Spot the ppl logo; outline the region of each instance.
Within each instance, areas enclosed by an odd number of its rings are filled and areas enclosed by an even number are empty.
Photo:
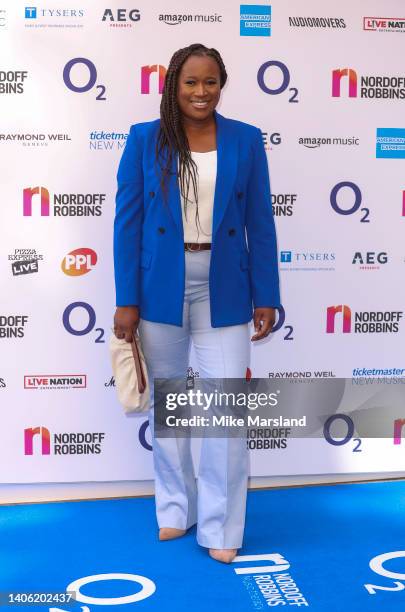
[[[158,90],[159,94],[162,94],[167,70],[163,65],[156,64],[152,65],[141,66],[141,94],[150,94],[150,80],[152,74],[157,73],[158,75]]]
[[[345,305],[339,305],[337,306],[331,306],[327,308],[327,312],[326,333],[335,333],[335,318],[338,313],[342,313],[342,329],[343,333],[351,333],[351,310],[349,306]]]
[[[88,273],[94,268],[97,262],[97,255],[95,251],[89,248],[82,247],[74,250],[67,254],[62,261],[61,268],[64,273],[71,276],[80,276]]]
[[[344,76],[348,78],[348,96],[351,98],[357,97],[357,75],[354,69],[348,68],[342,69],[336,69],[332,71],[332,97],[341,97],[341,80]]]
[[[32,199],[34,195],[40,195],[41,216],[50,216],[50,198],[49,191],[44,187],[35,187],[33,188],[25,188],[23,191],[23,216],[32,216]]]
[[[45,427],[36,427],[34,428],[28,428],[24,430],[24,455],[33,455],[33,442],[34,436],[39,436],[41,443],[41,455],[50,455],[50,434],[49,430]]]

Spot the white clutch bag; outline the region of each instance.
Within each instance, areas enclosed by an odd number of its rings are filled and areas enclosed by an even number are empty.
[[[118,339],[113,332],[110,338],[109,344],[112,367],[115,380],[115,385],[119,401],[123,407],[126,414],[146,412],[150,406],[150,392],[145,359],[142,351],[139,334],[135,333],[133,335],[132,342],[128,342],[124,339]]]

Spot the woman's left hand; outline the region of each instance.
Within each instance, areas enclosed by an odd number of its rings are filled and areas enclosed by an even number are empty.
[[[254,318],[253,316],[255,331],[257,332],[252,336],[251,341],[256,341],[268,336],[271,332],[273,326],[275,322],[276,314],[276,309],[269,307],[260,307],[254,309]]]

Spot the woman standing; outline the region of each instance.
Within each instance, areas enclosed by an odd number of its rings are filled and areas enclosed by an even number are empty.
[[[160,109],[160,119],[132,125],[119,167],[114,230],[114,256],[117,310],[114,319],[116,337],[130,341],[133,330],[138,327],[152,388],[154,378],[185,378],[189,360],[190,342],[194,345],[201,378],[244,378],[250,357],[249,322],[254,319],[255,333],[250,340],[257,341],[270,333],[280,301],[278,279],[276,237],[271,205],[268,167],[260,130],[252,125],[223,117],[215,110],[228,76],[219,51],[200,44],[193,44],[174,52],[167,71]],[[149,417],[153,440],[156,508],[160,541],[184,535],[189,527],[197,523],[197,541],[217,560],[230,563],[243,543],[248,471],[248,453],[245,438],[203,438],[197,484],[190,449],[190,440],[186,438],[154,438],[153,433],[153,404]]]

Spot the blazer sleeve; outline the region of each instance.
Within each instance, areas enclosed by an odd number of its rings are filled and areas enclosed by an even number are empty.
[[[250,273],[253,302],[254,307],[281,307],[280,299],[276,232],[272,209],[269,172],[266,153],[264,147],[260,128],[255,128],[252,146],[252,160],[251,171],[248,182],[246,220],[246,229],[249,251]]]
[[[140,297],[139,293],[140,255],[143,218],[143,185],[142,152],[136,131],[136,126],[132,125],[130,130],[120,162],[117,174],[117,181],[116,206],[114,223],[113,244],[114,270],[116,294],[116,306],[122,306],[139,305]]]

